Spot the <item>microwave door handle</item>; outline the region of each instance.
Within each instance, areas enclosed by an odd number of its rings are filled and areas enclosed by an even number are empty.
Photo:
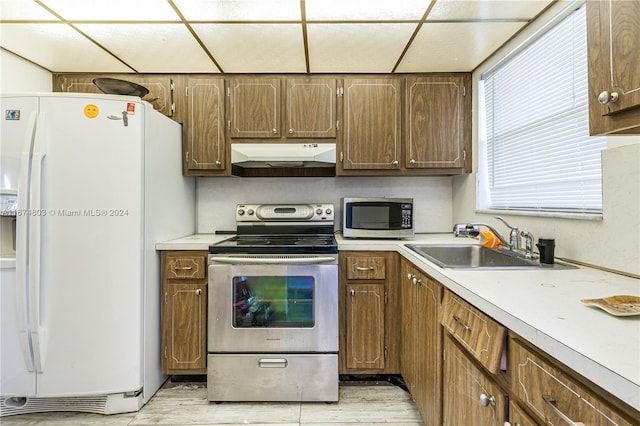
[[[269,257],[262,258],[260,257],[211,257],[210,262],[230,264],[315,264],[333,262],[337,259],[333,257],[307,257],[291,258]]]

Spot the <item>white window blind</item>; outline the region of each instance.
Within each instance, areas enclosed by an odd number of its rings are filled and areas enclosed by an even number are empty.
[[[585,6],[565,18],[514,56],[503,63],[480,82],[479,159],[480,163],[478,209],[599,214],[602,210],[601,165],[601,150],[606,148],[606,137],[589,137],[586,27]]]

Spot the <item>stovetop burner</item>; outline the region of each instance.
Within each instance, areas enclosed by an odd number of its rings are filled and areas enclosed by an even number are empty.
[[[232,253],[260,254],[271,253],[281,253],[285,254],[294,253],[337,253],[337,242],[333,236],[315,236],[311,237],[307,235],[301,236],[278,236],[270,235],[268,236],[237,236],[210,246],[209,253],[213,254]]]
[[[337,243],[334,237],[334,208],[332,204],[243,204],[236,207],[237,236],[211,246],[209,252],[213,254],[235,253],[256,254],[307,254],[320,253],[324,254],[337,253]]]

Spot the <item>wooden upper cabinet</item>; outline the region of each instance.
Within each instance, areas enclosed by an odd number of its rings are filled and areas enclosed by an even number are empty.
[[[341,150],[341,165],[344,170],[396,170],[400,169],[401,143],[401,120],[402,80],[395,78],[363,78],[353,79],[349,78],[344,80],[344,135]]]
[[[256,79],[230,79],[229,84],[229,107],[230,111],[229,134],[231,138],[278,138],[282,136],[281,121],[281,78],[258,78]]]
[[[408,77],[406,83],[405,119],[406,123],[404,165],[407,169],[427,168],[464,168],[465,164],[467,145],[471,137],[469,116],[470,98],[470,75],[455,75],[450,76]]]
[[[590,134],[623,133],[636,134],[640,133],[640,2],[611,0],[602,1],[590,0],[587,3],[587,21],[589,89],[589,102]]]
[[[286,80],[286,138],[336,138],[336,109],[337,83],[336,79],[330,79],[292,78]]]
[[[224,80],[220,78],[189,78],[187,82],[188,112],[187,124],[185,128],[185,157],[187,174],[191,171],[200,171],[204,170],[224,172],[226,168],[226,145],[224,137]]]
[[[60,75],[54,76],[54,90],[60,89],[63,92],[88,93],[104,93],[93,83],[93,79],[99,77],[104,77],[120,79],[132,82],[146,87],[150,92],[142,99],[152,104],[154,109],[171,118],[174,114],[173,91],[173,82],[171,77],[167,76],[142,76],[134,74],[126,74],[124,75],[110,75],[106,76],[96,75]]]

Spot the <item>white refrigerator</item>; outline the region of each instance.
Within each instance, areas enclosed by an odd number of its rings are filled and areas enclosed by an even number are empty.
[[[151,105],[135,97],[85,94],[40,93],[23,95],[1,95],[0,183],[1,235],[0,283],[1,323],[0,346],[0,416],[45,411],[83,411],[107,414],[136,411],[151,398],[166,379],[161,373],[160,312],[161,302],[159,253],[155,249],[155,243],[195,233],[195,181],[182,176],[182,126],[154,110]]]

